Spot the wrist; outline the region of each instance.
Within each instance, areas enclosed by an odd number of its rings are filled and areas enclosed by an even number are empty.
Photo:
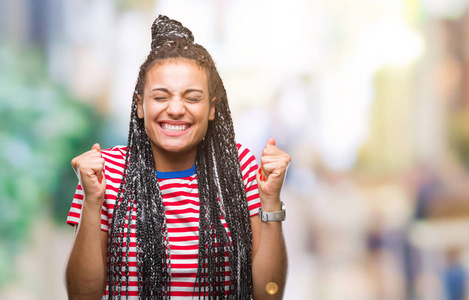
[[[261,202],[262,210],[266,212],[273,212],[281,210],[281,202],[280,198],[276,197],[278,198],[268,199],[261,199]]]
[[[280,211],[282,207],[281,206],[281,202],[279,201],[278,203],[272,204],[271,203],[267,204],[262,203],[261,208],[262,206],[262,211],[267,212],[273,212]]]
[[[103,205],[104,197],[97,198],[91,197],[87,197],[85,196],[82,206],[82,210],[84,214],[88,214],[89,213],[101,215],[102,205]]]
[[[266,211],[262,206],[259,210],[259,217],[263,222],[280,221],[284,221],[286,217],[286,211],[283,202],[281,202],[280,205],[281,208],[279,210],[271,211]]]

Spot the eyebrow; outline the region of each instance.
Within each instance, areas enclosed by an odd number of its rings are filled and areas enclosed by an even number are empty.
[[[184,94],[187,94],[193,92],[198,92],[202,94],[203,94],[203,90],[198,89],[194,89],[193,88],[189,89],[186,89],[184,92]],[[151,90],[151,92],[160,91],[170,94],[171,94],[169,90],[165,88],[155,88]]]

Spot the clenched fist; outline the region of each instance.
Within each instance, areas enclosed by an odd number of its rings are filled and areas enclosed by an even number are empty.
[[[291,159],[290,155],[279,148],[275,144],[275,139],[270,138],[262,152],[261,162],[258,174],[257,175],[258,186],[260,197],[262,202],[262,206],[266,208],[280,205],[280,192],[283,185],[287,169],[290,163]]]
[[[97,143],[93,145],[92,149],[72,159],[71,163],[76,173],[85,195],[85,201],[90,201],[97,205],[101,205],[104,197],[106,186],[106,181],[104,178],[104,165],[105,161],[101,156],[101,150],[100,145]]]

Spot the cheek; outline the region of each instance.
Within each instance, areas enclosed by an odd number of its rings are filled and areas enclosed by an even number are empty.
[[[145,133],[147,136],[151,141],[152,131],[153,131],[151,126],[150,125],[149,123],[148,125],[147,118],[145,118],[144,121],[144,127]]]
[[[208,129],[208,127],[209,121],[207,120],[208,121],[204,123],[201,129],[200,136],[201,134],[202,138],[206,136]]]
[[[149,101],[142,106],[142,112],[145,119],[149,119],[149,124],[152,119],[154,120],[165,110],[165,106],[156,102],[153,102]]]
[[[157,119],[158,113],[157,108],[151,105],[144,105],[142,108],[142,112],[143,116],[144,126],[147,133],[155,131],[154,127],[158,125],[155,121],[156,117]]]
[[[146,118],[150,117],[151,107],[149,107],[149,104],[145,103],[142,107],[142,112],[144,117]]]

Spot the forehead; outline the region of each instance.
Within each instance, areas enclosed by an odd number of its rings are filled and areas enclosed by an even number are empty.
[[[208,78],[205,68],[200,65],[196,61],[184,58],[171,58],[168,59],[156,61],[153,65],[147,72],[146,77],[146,86],[157,84],[168,84],[173,85],[178,83],[188,85],[203,85],[204,87],[208,86]]]

